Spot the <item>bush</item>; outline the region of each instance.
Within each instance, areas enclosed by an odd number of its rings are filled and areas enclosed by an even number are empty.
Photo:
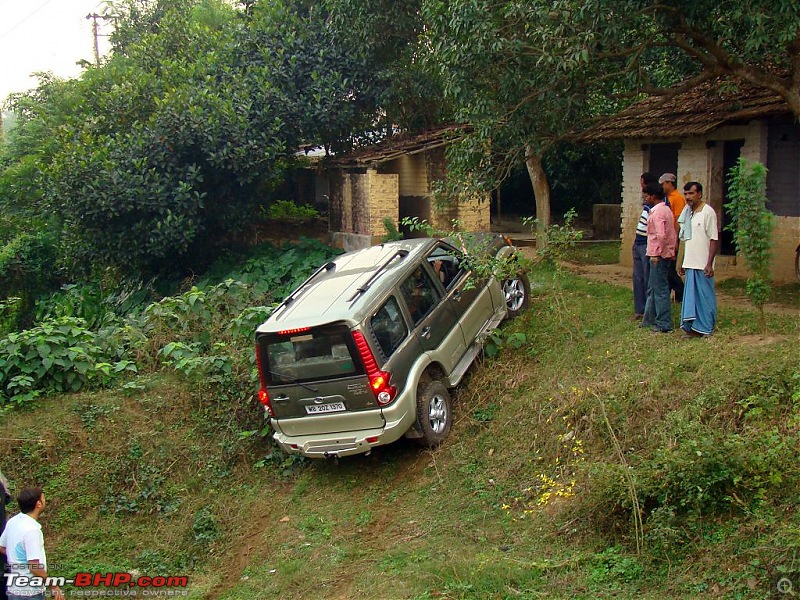
[[[36,322],[63,317],[77,317],[83,319],[91,330],[113,322],[135,310],[143,308],[154,293],[148,286],[137,281],[119,281],[113,280],[107,281],[63,285],[60,290],[36,302],[35,315]]]
[[[269,206],[269,218],[277,220],[296,221],[302,221],[312,219],[319,216],[319,212],[313,207],[306,205],[299,206],[290,200],[276,200]]]
[[[113,345],[115,354],[111,353],[100,334],[90,331],[83,320],[65,317],[42,323],[36,327],[17,333],[13,333],[0,340],[0,402],[7,403],[25,404],[35,399],[44,391],[64,392],[77,391],[88,386],[105,386],[123,373],[137,371],[134,363],[118,356],[124,354],[124,345],[118,345],[118,339]]]
[[[5,297],[19,297],[14,309],[15,322],[6,325],[13,330],[32,315],[35,300],[43,294],[48,293],[56,287],[58,279],[56,265],[57,250],[52,237],[44,232],[37,233],[20,233],[10,240],[7,244],[0,248],[0,289]],[[10,314],[6,311],[5,318],[9,318]]]

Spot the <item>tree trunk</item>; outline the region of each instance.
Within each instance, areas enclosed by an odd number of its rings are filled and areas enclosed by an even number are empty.
[[[550,224],[550,193],[549,184],[542,165],[542,156],[533,151],[531,147],[527,145],[525,154],[526,166],[531,181],[534,193],[536,209],[537,229],[537,244],[540,248],[546,245],[546,230]]]

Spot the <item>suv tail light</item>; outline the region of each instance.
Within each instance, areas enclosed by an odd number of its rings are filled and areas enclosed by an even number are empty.
[[[361,332],[357,331],[353,331],[353,338],[365,368],[371,387],[379,406],[385,406],[391,403],[396,397],[396,387],[390,384],[391,374],[385,371],[381,371],[378,367],[373,354],[366,340]]]
[[[258,393],[259,402],[264,405],[270,417],[275,417],[266,387],[266,381],[263,373],[260,346],[256,343],[256,360],[261,386]]]

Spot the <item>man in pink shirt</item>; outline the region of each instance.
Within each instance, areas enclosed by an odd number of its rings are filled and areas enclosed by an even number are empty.
[[[665,201],[662,187],[658,184],[649,184],[645,189],[647,201],[651,206],[647,221],[647,245],[646,252],[650,265],[646,305],[641,327],[649,327],[653,332],[666,333],[672,332],[672,321],[669,284],[668,280],[671,263],[675,258],[677,240],[674,216],[670,207]]]
[[[658,180],[662,185],[663,190],[673,214],[676,234],[678,230],[677,220],[686,205],[685,197],[681,193],[676,186],[676,176],[672,173],[664,173]],[[684,283],[677,271],[676,260],[672,260],[668,277],[670,291],[674,291],[675,302],[680,303],[682,302],[684,290]],[[675,252],[676,258],[679,252],[680,241],[676,242]]]

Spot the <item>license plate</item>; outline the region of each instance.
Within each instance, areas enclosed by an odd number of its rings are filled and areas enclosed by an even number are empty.
[[[346,408],[343,402],[336,402],[332,403],[323,404],[315,405],[306,405],[307,414],[316,414],[338,412],[345,411]]]

